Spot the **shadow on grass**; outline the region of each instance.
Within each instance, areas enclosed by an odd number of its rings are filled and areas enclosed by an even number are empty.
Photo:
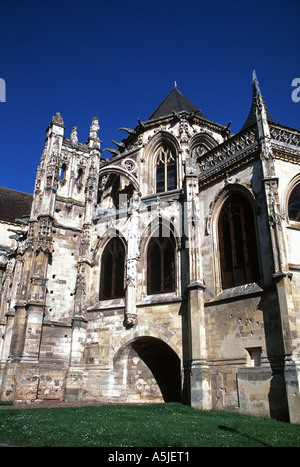
[[[224,425],[220,425],[219,424],[218,429],[236,434],[243,437],[253,441],[258,442],[263,446],[267,447],[271,447],[271,445],[264,442],[259,439],[242,433],[233,428]]]

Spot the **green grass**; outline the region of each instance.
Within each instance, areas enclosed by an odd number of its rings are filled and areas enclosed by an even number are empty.
[[[114,405],[86,407],[13,409],[0,410],[0,444],[8,444],[18,446],[48,446],[52,447],[65,446],[73,447],[77,446],[134,447],[219,447],[223,446],[234,447],[244,447],[267,446],[280,447],[284,446],[295,447],[300,447],[300,425],[294,425],[281,422],[275,420],[219,411],[200,411],[178,403],[167,404],[133,405]]]

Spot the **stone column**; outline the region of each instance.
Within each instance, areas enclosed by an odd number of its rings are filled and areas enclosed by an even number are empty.
[[[300,423],[300,320],[295,310],[293,295],[291,285],[292,275],[289,271],[287,261],[285,233],[283,228],[282,217],[282,212],[278,192],[278,186],[279,180],[277,176],[272,149],[271,138],[266,109],[260,92],[256,95],[255,108],[257,122],[258,134],[261,150],[260,156],[262,165],[265,196],[268,216],[270,237],[273,256],[274,268],[273,278],[275,282],[278,296],[278,303],[281,322],[281,327],[283,347],[282,351],[284,355],[280,364],[280,369],[281,377],[285,379],[287,400],[290,421],[294,423]]]
[[[137,317],[136,304],[137,269],[137,264],[139,257],[139,251],[138,247],[139,243],[139,216],[138,211],[140,199],[140,193],[134,191],[133,198],[129,211],[128,243],[127,257],[126,260],[125,286],[126,290],[125,297],[125,323],[127,327],[132,327],[136,322]]]
[[[74,316],[72,323],[72,339],[70,359],[69,368],[66,382],[65,395],[65,401],[77,401],[81,399],[83,394],[83,376],[84,352],[86,340],[86,334],[87,320],[82,316]]]
[[[185,248],[188,261],[188,273],[189,283],[187,287],[188,305],[188,323],[189,343],[188,347],[189,361],[185,363],[186,368],[184,373],[189,374],[189,379],[190,403],[192,407],[207,409],[211,408],[210,378],[209,369],[207,363],[207,353],[205,324],[204,293],[205,287],[202,275],[202,267],[200,247],[199,228],[198,222],[200,217],[200,212],[198,194],[199,194],[196,164],[192,158],[186,159],[186,175],[185,179],[186,197],[184,211],[185,220],[184,226],[186,241]]]

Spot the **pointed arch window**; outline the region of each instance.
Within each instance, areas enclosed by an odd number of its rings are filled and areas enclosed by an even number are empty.
[[[117,237],[113,237],[108,243],[105,248],[102,257],[100,287],[100,300],[109,299],[122,298],[124,295],[124,278],[125,256],[125,249],[121,240]]]
[[[220,258],[222,285],[224,289],[252,282],[259,280],[259,270],[255,226],[252,207],[247,199],[239,194],[232,194],[225,202],[222,208],[219,218],[218,226],[220,249]]]
[[[158,151],[156,159],[156,192],[158,193],[172,190],[177,188],[177,177],[176,158],[174,153],[169,146],[162,146]]]
[[[159,236],[153,236],[150,240],[147,253],[147,291],[148,295],[173,292],[175,291],[175,243],[171,232],[169,237],[164,237],[160,234]]]
[[[300,183],[299,183],[295,185],[295,186],[292,190],[289,197],[288,206],[288,213],[289,219],[293,221],[300,222]]]

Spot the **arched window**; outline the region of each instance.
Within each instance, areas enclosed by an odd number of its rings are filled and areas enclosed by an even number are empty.
[[[100,299],[112,299],[124,297],[124,278],[125,256],[125,250],[122,241],[117,237],[113,237],[108,243],[104,250],[102,257],[100,288]]]
[[[293,221],[300,222],[300,183],[298,183],[293,189],[291,192],[289,199],[288,206],[288,213],[289,219]]]
[[[220,261],[221,267],[222,285],[224,289],[235,286],[245,284],[259,280],[259,271],[255,227],[252,208],[250,204],[246,198],[239,194],[232,194],[225,202],[222,208],[219,218],[218,226],[220,250]]]
[[[156,193],[162,192],[169,191],[177,188],[177,176],[176,159],[175,155],[172,151],[168,146],[164,146],[159,148],[156,160]]]
[[[159,237],[153,236],[150,240],[148,247],[147,258],[147,291],[148,295],[153,294],[166,293],[175,291],[175,243],[171,232],[169,237],[157,236]]]

